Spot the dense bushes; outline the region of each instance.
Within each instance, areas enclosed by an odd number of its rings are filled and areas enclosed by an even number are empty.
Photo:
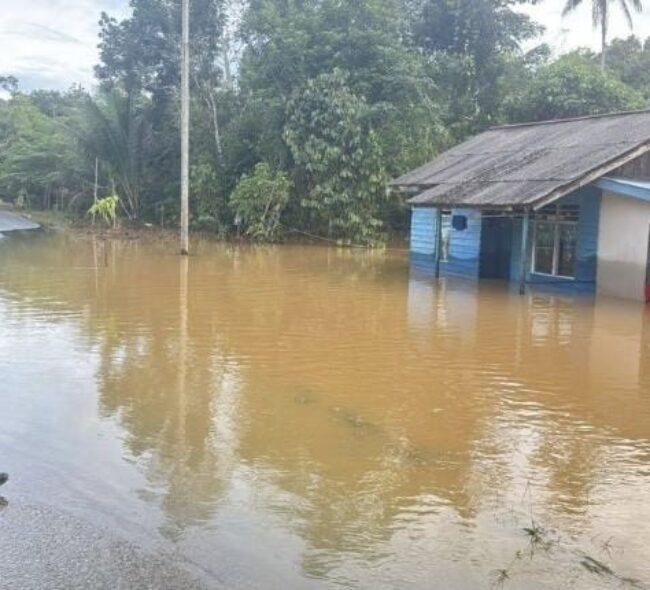
[[[257,240],[279,240],[287,227],[346,243],[376,244],[392,231],[404,231],[407,209],[401,196],[386,193],[387,180],[428,160],[443,149],[492,124],[582,115],[643,107],[650,96],[650,50],[637,39],[613,40],[608,52],[608,71],[600,72],[598,55],[583,50],[551,61],[549,48],[541,45],[523,53],[522,42],[532,43],[540,28],[517,9],[520,0],[282,0],[196,0],[192,2],[192,85],[191,224],[195,228],[226,236],[238,230]],[[96,69],[99,88],[92,96],[77,87],[66,93],[39,91],[24,95],[11,76],[0,76],[0,91],[11,98],[0,101],[0,198],[25,202],[32,206],[64,208],[82,215],[92,206],[97,162],[99,198],[119,194],[121,215],[171,226],[178,222],[179,180],[179,3],[166,0],[131,0],[133,15],[121,22],[101,16],[100,62]]]

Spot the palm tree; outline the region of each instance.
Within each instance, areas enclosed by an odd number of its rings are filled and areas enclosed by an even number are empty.
[[[592,0],[592,19],[594,29],[600,26],[601,32],[601,69],[604,70],[605,66],[606,44],[609,18],[610,0]],[[635,12],[641,12],[643,8],[641,0],[623,0],[618,0],[618,4],[623,12],[629,27],[633,29],[633,22],[630,7],[630,3]],[[563,17],[574,11],[582,2],[582,0],[567,0],[562,13]]]
[[[152,136],[151,126],[144,113],[144,105],[138,103],[130,94],[117,89],[99,94],[96,99],[87,98],[78,135],[82,145],[90,158],[96,158],[108,171],[110,178],[126,201],[120,201],[128,217],[133,219],[138,217],[141,203],[141,190],[146,164],[151,152]]]

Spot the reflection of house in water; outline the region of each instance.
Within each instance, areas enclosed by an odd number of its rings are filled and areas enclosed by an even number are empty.
[[[496,489],[505,505],[520,505],[528,487],[534,491],[535,513],[543,519],[552,514],[578,533],[586,530],[593,536],[589,514],[599,496],[616,477],[621,464],[633,465],[642,456],[650,457],[650,432],[647,425],[650,414],[650,311],[636,304],[601,298],[595,302],[583,298],[542,292],[521,297],[502,285],[480,282],[472,312],[454,325],[475,335],[459,347],[449,335],[448,316],[429,313],[442,301],[452,309],[466,307],[465,296],[445,289],[445,280],[434,283],[414,277],[409,291],[408,314],[410,330],[417,330],[419,346],[426,349],[428,331],[429,359],[423,361],[422,371],[433,381],[444,380],[445,366],[456,367],[455,376],[464,386],[450,391],[480,406],[487,419],[482,421],[480,430],[469,433],[477,450],[468,468],[465,484],[476,490]],[[613,507],[624,509],[627,499],[607,499]],[[444,347],[444,355],[433,355],[431,347]],[[465,408],[458,402],[455,409],[462,412]]]
[[[589,362],[591,383],[599,385],[598,394],[609,401],[608,419],[631,436],[645,436],[650,438],[650,433],[643,426],[640,431],[638,421],[633,414],[641,403],[648,411],[650,403],[650,310],[633,305],[623,305],[613,300],[602,300],[595,306],[593,328],[589,344]]]
[[[437,284],[431,280],[431,274],[412,267],[409,280],[408,301],[408,312],[409,328],[425,337],[430,335],[430,329],[454,335],[461,340],[473,340],[475,336],[474,328],[479,304],[478,299],[478,286],[475,282],[449,277]]]

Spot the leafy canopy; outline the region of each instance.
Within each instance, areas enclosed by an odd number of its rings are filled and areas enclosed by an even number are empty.
[[[313,224],[331,237],[354,242],[371,243],[379,239],[382,225],[380,213],[387,200],[385,187],[386,177],[380,143],[374,130],[369,122],[367,101],[352,92],[348,84],[349,76],[338,68],[330,74],[323,74],[308,82],[294,94],[287,107],[288,119],[285,131],[285,138],[302,179],[302,206],[308,210]]]
[[[289,201],[292,184],[287,175],[282,172],[273,172],[267,163],[257,163],[252,174],[244,174],[232,194],[229,205],[235,214],[235,219],[240,222],[246,234],[255,239],[269,241],[277,239],[281,231],[280,221],[281,215]]]

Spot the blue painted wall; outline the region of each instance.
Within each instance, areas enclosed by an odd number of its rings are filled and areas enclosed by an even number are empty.
[[[410,250],[411,268],[419,273],[433,277],[435,276],[435,254],[437,242],[437,212],[436,208],[428,207],[413,207],[411,213]]]
[[[576,250],[576,275],[575,280],[536,274],[530,271],[532,256],[533,222],[531,221],[529,229],[529,243],[527,256],[529,269],[527,281],[531,283],[542,284],[552,284],[590,292],[595,291],[596,279],[599,222],[600,218],[601,191],[595,187],[589,186],[578,190],[557,202],[558,205],[566,204],[578,205],[580,209],[579,214],[577,243]],[[513,241],[510,275],[512,281],[520,281],[520,253],[522,234],[522,220],[514,220]]]
[[[451,215],[463,215],[467,217],[467,228],[463,230],[451,230],[449,255],[448,261],[441,261],[440,266],[441,275],[453,275],[469,277],[478,277],[481,234],[481,212],[473,209],[453,209]],[[435,272],[435,261],[438,237],[437,226],[437,209],[433,207],[414,207],[412,211],[410,241],[411,259],[413,266],[423,271]]]
[[[452,209],[452,215],[461,215],[467,217],[467,227],[463,230],[451,229],[449,256],[447,262],[441,262],[441,274],[478,278],[481,242],[481,211],[474,209]]]
[[[412,254],[426,257],[435,258],[437,235],[437,212],[436,208],[428,207],[413,207],[411,215],[410,250]]]
[[[601,199],[601,192],[598,188],[592,186],[583,188],[560,200],[558,204],[578,205],[580,209],[578,227],[576,262],[576,276],[575,280],[530,273],[532,251],[533,222],[529,227],[528,270],[527,281],[531,283],[550,284],[590,292],[595,291],[599,224]],[[449,260],[440,264],[441,275],[453,275],[474,278],[479,278],[482,229],[483,220],[479,209],[453,209],[451,215],[463,215],[467,217],[467,228],[463,230],[451,229]],[[414,207],[412,211],[411,234],[411,259],[414,267],[431,274],[435,273],[435,256],[437,245],[437,210],[433,207]],[[522,221],[514,219],[512,223],[512,232],[509,275],[511,281],[518,282],[520,277],[520,256]]]

